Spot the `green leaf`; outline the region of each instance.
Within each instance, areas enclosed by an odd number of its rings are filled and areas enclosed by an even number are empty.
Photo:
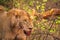
[[[40,1],[37,1],[37,5],[39,2]]]
[[[28,11],[29,7],[26,5],[22,8],[27,11]]]
[[[56,20],[56,24],[60,24],[60,20]]]
[[[30,5],[32,6],[34,1],[30,1],[29,4]]]
[[[36,6],[37,10],[40,8],[40,5],[38,5]]]
[[[53,0],[53,2],[57,2],[57,0]]]
[[[43,6],[47,5],[45,4],[47,3],[42,3]]]
[[[46,10],[45,9],[41,9],[42,13]]]
[[[46,6],[42,5],[41,8],[44,9],[45,7]]]
[[[45,26],[42,26],[41,29],[44,30],[45,30]]]
[[[43,2],[47,2],[49,0],[43,0]]]
[[[20,7],[20,5],[21,4],[17,3],[16,2],[15,7],[19,8],[17,7]]]
[[[51,34],[52,33],[56,32],[56,29],[50,29]]]
[[[50,32],[53,33],[54,32],[51,28]]]
[[[58,16],[57,19],[60,19],[60,16]]]

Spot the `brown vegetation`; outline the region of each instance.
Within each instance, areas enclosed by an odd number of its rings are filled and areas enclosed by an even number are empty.
[[[38,13],[38,15],[35,11],[34,13],[36,13],[34,15],[41,18],[46,19],[52,16],[56,16],[60,15],[60,9],[54,8],[52,9],[42,13]],[[34,11],[34,10],[33,9],[33,11]]]
[[[60,9],[53,9],[49,10],[45,12],[42,14],[43,18],[47,18],[51,16],[53,16],[60,15]]]

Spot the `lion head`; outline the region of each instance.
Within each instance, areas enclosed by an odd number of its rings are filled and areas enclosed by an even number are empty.
[[[12,9],[7,13],[7,17],[8,16],[10,20],[10,24],[11,32],[15,34],[16,36],[15,40],[18,36],[18,38],[25,36],[23,37],[29,36],[31,33],[33,27],[32,20],[27,12],[23,10],[17,9]],[[21,36],[22,34],[23,36]]]

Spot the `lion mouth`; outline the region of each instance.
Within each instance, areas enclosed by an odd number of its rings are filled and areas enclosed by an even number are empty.
[[[32,31],[25,31],[24,29],[24,32],[26,36],[30,36],[31,32]]]

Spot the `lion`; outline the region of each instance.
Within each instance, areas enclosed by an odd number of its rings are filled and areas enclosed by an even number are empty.
[[[33,28],[33,23],[31,18],[30,17],[30,16],[26,11],[15,8],[14,8],[10,10],[6,13],[2,13],[4,14],[1,16],[0,22],[1,21],[0,25],[0,29],[2,26],[2,30],[0,30],[1,31],[3,31],[1,33],[2,37],[1,35],[1,40],[26,40],[26,37],[30,35]]]

